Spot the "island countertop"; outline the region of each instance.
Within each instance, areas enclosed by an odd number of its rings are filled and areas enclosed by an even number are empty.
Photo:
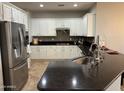
[[[73,61],[58,61],[50,62],[45,72],[41,78],[38,84],[38,89],[41,90],[77,90],[88,90],[86,91],[95,90],[105,90],[123,73],[124,69],[124,55],[120,54],[116,55],[112,55],[105,53],[103,62],[101,62],[97,65],[95,65],[91,62],[89,62],[89,58],[80,58]]]

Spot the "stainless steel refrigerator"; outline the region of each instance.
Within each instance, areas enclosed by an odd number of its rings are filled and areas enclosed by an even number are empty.
[[[0,91],[3,91],[3,76],[2,67],[1,54],[1,45],[0,48]]]
[[[22,24],[20,24],[12,22],[2,21],[4,22],[0,22],[0,29],[1,41],[2,51],[1,49],[2,58],[3,74],[4,86],[4,90],[10,90],[8,91],[15,90],[21,90],[25,84],[28,78],[28,72],[27,59],[28,57],[26,48],[27,44],[26,43],[25,26]]]

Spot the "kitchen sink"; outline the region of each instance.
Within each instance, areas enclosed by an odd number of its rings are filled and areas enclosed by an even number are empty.
[[[81,57],[72,61],[73,62],[79,64],[84,64],[84,65],[89,63],[90,61],[91,63],[92,58],[90,57]]]

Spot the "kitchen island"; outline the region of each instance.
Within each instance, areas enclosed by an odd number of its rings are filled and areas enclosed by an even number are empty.
[[[50,91],[56,90],[60,91],[60,90],[64,91],[69,90],[80,91],[84,90],[86,91],[103,90],[119,90],[123,82],[122,82],[124,67],[124,55],[120,54],[114,55],[114,54],[112,55],[105,53],[103,62],[97,64],[93,63],[95,62],[89,61],[89,58],[84,58],[84,57],[70,61],[58,61],[50,62],[45,72],[41,78],[37,86],[39,90],[43,90]]]

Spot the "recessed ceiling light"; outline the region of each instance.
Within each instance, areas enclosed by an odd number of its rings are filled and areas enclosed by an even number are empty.
[[[42,4],[40,4],[40,7],[44,7],[44,5]]]
[[[72,5],[75,7],[76,7],[79,5],[77,4]]]

